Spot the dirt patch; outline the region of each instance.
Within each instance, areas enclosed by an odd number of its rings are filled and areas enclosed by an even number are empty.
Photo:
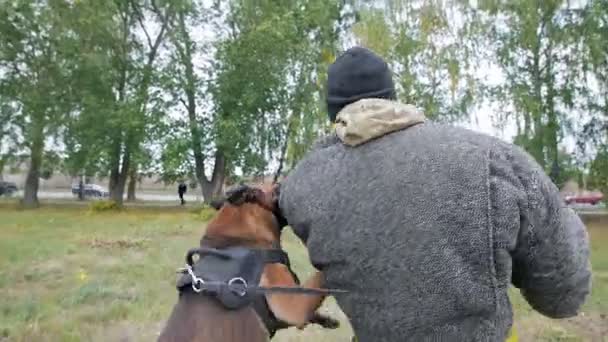
[[[66,262],[65,258],[52,258],[54,259],[49,259],[39,263],[34,267],[37,272],[48,273],[62,272],[65,268],[67,263]]]
[[[112,239],[92,238],[94,239],[81,241],[81,243],[88,246],[92,248],[111,249],[121,249],[144,248],[150,241],[150,239],[129,239],[131,238],[123,239]]]
[[[582,313],[578,316],[573,318],[556,320],[551,319],[538,315],[528,316],[524,318],[516,319],[515,327],[520,341],[524,342],[541,341],[580,341],[601,342],[608,341],[608,319],[605,314],[593,313],[590,314]]]
[[[65,271],[67,267],[68,263],[67,257],[57,258],[53,258],[35,263],[32,263],[26,267],[9,269],[7,269],[5,274],[0,274],[0,288],[5,287],[10,287],[10,289],[18,292],[27,290],[32,288],[32,283],[45,283],[45,289],[52,288],[57,282],[62,280],[65,275]],[[21,284],[29,284],[26,289]]]
[[[594,313],[592,314],[582,314],[576,317],[564,320],[564,325],[570,327],[581,336],[585,337],[585,341],[601,342],[608,341],[608,316],[605,314]]]
[[[173,226],[169,228],[158,231],[158,235],[163,236],[169,237],[174,236],[187,236],[192,235],[197,233],[197,231],[193,231],[192,229],[187,228],[182,225],[176,225],[178,226]]]

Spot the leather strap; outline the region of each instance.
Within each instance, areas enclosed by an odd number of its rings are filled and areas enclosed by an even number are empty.
[[[337,289],[312,288],[298,287],[285,287],[277,286],[267,287],[251,285],[247,285],[237,282],[230,284],[219,282],[206,282],[200,285],[201,292],[209,292],[216,293],[218,289],[223,287],[235,293],[244,295],[251,292],[259,294],[274,293],[286,293],[308,295],[323,295],[339,293],[346,293],[349,291]]]

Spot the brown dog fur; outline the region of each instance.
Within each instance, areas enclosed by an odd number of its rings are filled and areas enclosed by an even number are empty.
[[[268,340],[268,336],[261,320],[251,306],[238,310],[226,310],[213,299],[192,293],[188,293],[181,296],[159,338],[159,342],[177,342],[246,341],[255,342]],[[220,208],[218,214],[209,222],[201,244],[212,242],[217,248],[239,241],[238,245],[255,248],[270,248],[280,240],[280,228],[276,219],[269,208],[275,208],[277,200],[271,187],[265,186],[260,190],[256,190],[257,203],[245,203],[238,205],[226,203]],[[324,299],[325,295],[273,294],[267,294],[266,299],[270,309],[277,318],[301,329],[311,322],[332,325],[330,318],[317,314],[316,311]],[[285,264],[267,264],[263,270],[260,286],[298,286]],[[304,282],[303,287],[321,288],[323,281],[322,274],[318,272]]]

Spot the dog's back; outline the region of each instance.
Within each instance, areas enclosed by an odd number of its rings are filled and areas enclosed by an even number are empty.
[[[159,337],[158,342],[213,342],[217,341],[228,342],[264,342],[269,340],[266,330],[253,308],[249,306],[238,310],[229,310],[224,308],[215,299],[190,292],[185,292],[180,297],[163,331]]]

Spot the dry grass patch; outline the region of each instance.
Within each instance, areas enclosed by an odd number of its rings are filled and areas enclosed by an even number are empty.
[[[0,319],[0,341],[134,341],[154,341],[177,299],[175,269],[183,265],[185,252],[190,248],[197,245],[205,226],[200,216],[181,209],[170,212],[130,209],[125,211],[88,214],[85,208],[44,208],[33,211],[19,211],[0,207]],[[594,288],[582,316],[567,320],[551,320],[534,313],[515,290],[511,292],[520,341],[608,341],[606,337],[608,305],[608,229],[608,225],[592,227],[592,262],[594,269]],[[323,306],[323,310],[340,319],[341,327],[335,330],[326,330],[314,325],[300,331],[293,328],[279,332],[273,342],[350,341],[353,332],[346,318],[331,297]],[[283,245],[288,250],[294,268],[302,280],[312,273],[307,251],[288,228],[283,235]]]
[[[85,240],[80,242],[92,248],[113,249],[123,249],[140,248],[144,248],[151,240],[147,238],[134,238],[112,239],[94,238],[91,240]]]

